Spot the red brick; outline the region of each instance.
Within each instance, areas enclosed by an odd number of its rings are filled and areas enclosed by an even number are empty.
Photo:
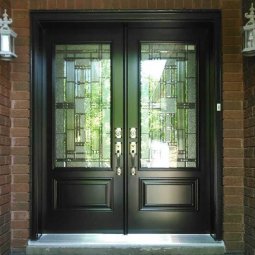
[[[55,0],[47,0],[47,8],[50,9],[56,9],[57,5],[57,1]]]
[[[29,227],[29,222],[24,220],[19,220],[21,221],[12,221],[11,224],[12,229],[28,229]]]
[[[222,10],[222,15],[223,19],[228,18],[241,18],[241,14],[240,9],[226,9]]]
[[[157,8],[157,0],[148,0],[148,8],[154,9]]]
[[[0,175],[9,175],[10,173],[10,166],[8,165],[2,165],[0,168]]]
[[[166,4],[166,9],[174,9],[175,5],[175,0],[168,0],[168,1],[166,0],[165,6]],[[190,8],[191,10],[192,6],[192,1],[188,0],[183,0],[184,8]]]
[[[25,92],[21,91],[17,92],[13,91],[11,94],[11,99],[14,100],[29,100],[30,96],[29,92]]]
[[[12,196],[12,200],[13,204],[15,202],[26,202],[30,201],[30,197],[28,193],[22,192],[24,193],[20,192],[18,193],[13,193]]]
[[[243,205],[233,206],[235,205],[224,205],[224,214],[242,214],[244,213],[244,209]]]
[[[13,184],[11,185],[12,189],[12,192],[29,192],[29,184],[24,183],[21,183],[17,184]]]
[[[243,102],[241,101],[231,101],[227,100],[229,101],[224,101],[223,106],[223,107],[225,111],[228,110],[238,110],[243,111]]]
[[[28,17],[23,19],[19,19],[13,20],[13,27],[18,28],[29,28],[30,26],[29,15]],[[16,41],[15,39],[16,45],[21,45],[20,42],[24,40],[24,37],[18,37],[17,35]],[[28,42],[27,39],[26,42]]]
[[[28,220],[30,219],[29,212],[11,212],[11,219],[14,220]]]
[[[12,183],[28,183],[30,179],[28,174],[14,174],[12,180],[13,178]]]
[[[27,128],[19,128],[15,127],[17,128],[11,128],[11,136],[14,137],[28,137],[29,135],[29,129]]]
[[[28,81],[29,79],[29,75],[28,73],[18,72],[12,72],[12,80],[15,81]]]
[[[16,119],[12,119],[12,124],[14,128],[17,127],[25,127],[25,128],[29,127],[30,124],[29,119],[21,118],[14,118]]]
[[[10,212],[10,205],[11,204],[7,203],[0,206],[0,215],[6,214],[6,213]]]
[[[223,115],[224,119],[243,119],[243,111],[241,110],[224,110]]]
[[[75,7],[75,0],[66,0],[67,9],[74,9]]]
[[[67,0],[56,0],[57,2],[57,8],[60,9],[65,9],[66,7],[66,1],[69,1]]]
[[[238,196],[242,196],[244,195],[244,191],[243,187],[234,187],[232,186],[228,187],[230,186],[225,186],[224,189],[224,195],[231,195]]]
[[[245,181],[241,178],[237,176],[226,176],[225,178],[224,176],[223,182],[225,186],[234,186],[236,187],[241,186],[242,188],[243,184],[243,181]]]
[[[175,0],[175,7],[174,5],[175,9],[180,9],[184,8],[185,5],[183,4],[185,4],[183,0],[177,1]],[[190,2],[192,2],[191,0]]]
[[[243,130],[241,129],[225,129],[223,132],[224,139],[225,138],[243,138]]]
[[[224,148],[224,157],[230,157],[243,158],[244,154],[244,150],[241,148]]]
[[[14,9],[12,12],[12,16],[13,20],[22,19],[27,19],[29,17],[29,13],[28,10],[22,9]],[[15,27],[15,32],[17,32],[19,36],[19,34],[17,30]]]
[[[231,215],[225,215],[224,220],[225,223],[237,223],[242,224],[243,222],[243,215],[239,215],[231,214],[233,215],[229,214]]]
[[[28,156],[19,156],[13,155],[12,158],[12,163],[15,164],[19,164],[24,165],[29,164],[30,160]]]
[[[231,9],[241,10],[242,7],[241,2],[242,1],[236,0],[222,0],[222,9],[229,9],[233,10]]]
[[[29,231],[24,229],[22,230],[13,230],[12,233],[13,238],[21,238],[25,239],[29,237]]]
[[[15,138],[12,138],[12,145],[15,146],[27,146],[31,143],[30,142],[28,137],[19,137]]]
[[[235,54],[223,54],[223,63],[241,63],[242,61],[242,55],[239,53]]]
[[[244,97],[243,92],[239,91],[224,91],[223,96],[224,100],[243,100]]]
[[[236,223],[237,224],[233,223],[224,223],[223,225],[224,231],[229,232],[243,232],[244,228],[244,224]]]
[[[195,9],[197,8],[201,9],[202,7],[202,0],[194,0],[192,1],[193,3],[192,7]]]
[[[234,233],[234,232],[229,233],[229,232],[225,233],[224,234],[224,240],[233,241],[238,241],[242,240],[242,234],[238,232]]]
[[[13,203],[11,205],[11,210],[14,211],[29,211],[30,207],[29,208],[29,203],[27,202],[18,202],[20,201]]]
[[[12,173],[15,174],[24,174],[29,173],[29,165],[13,165],[11,167],[12,169]]]

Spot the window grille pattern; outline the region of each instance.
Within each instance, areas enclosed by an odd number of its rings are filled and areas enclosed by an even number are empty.
[[[146,168],[161,168],[196,167],[197,161],[197,95],[196,86],[197,80],[196,75],[197,71],[196,58],[196,49],[195,45],[181,44],[163,42],[161,43],[145,42],[141,44],[140,71],[140,100],[141,158],[141,167]]]
[[[57,45],[55,57],[55,163],[56,167],[110,167],[111,163],[111,144],[110,140],[111,128],[111,67],[110,44],[86,44],[82,45]]]

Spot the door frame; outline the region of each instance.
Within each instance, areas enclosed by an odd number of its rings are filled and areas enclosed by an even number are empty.
[[[43,186],[41,181],[45,178],[46,160],[46,155],[45,151],[47,151],[44,135],[47,130],[46,123],[42,120],[46,118],[47,106],[46,108],[47,101],[46,86],[47,80],[43,75],[46,68],[45,54],[43,45],[47,39],[45,33],[49,27],[55,24],[69,24],[95,22],[123,23],[138,22],[144,23],[159,22],[166,22],[174,28],[182,26],[187,27],[197,25],[203,26],[213,37],[211,44],[210,66],[207,75],[211,96],[210,108],[208,114],[211,114],[211,128],[210,133],[212,137],[209,150],[213,163],[210,174],[211,184],[211,209],[212,229],[211,234],[214,239],[222,241],[223,203],[222,178],[223,155],[222,148],[223,143],[222,128],[222,111],[217,111],[217,104],[222,104],[221,56],[221,12],[217,10],[183,10],[179,11],[151,10],[128,10],[94,11],[88,10],[86,11],[31,11],[30,15],[31,27],[31,114],[31,148],[32,172],[31,201],[32,205],[31,220],[31,229],[30,238],[34,240],[38,239],[42,233],[43,217],[44,212],[43,203]]]

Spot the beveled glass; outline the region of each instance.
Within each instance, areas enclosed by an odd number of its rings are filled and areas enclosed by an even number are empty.
[[[111,135],[111,44],[95,44],[93,43],[81,45],[57,45],[55,57],[55,167],[111,167],[111,143],[110,139]]]
[[[196,49],[195,45],[189,44],[165,42],[159,43],[146,42],[141,43],[140,72],[140,119],[141,141],[141,155],[140,164],[142,168],[177,168],[196,167],[197,163],[197,93],[196,85],[197,81]]]

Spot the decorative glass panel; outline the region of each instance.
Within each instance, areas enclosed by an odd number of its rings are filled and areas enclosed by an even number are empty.
[[[140,72],[140,97],[141,117],[140,121],[141,125],[141,167],[146,168],[161,168],[196,167],[197,136],[196,105],[197,98],[196,83],[196,50],[195,45],[176,43],[141,43],[141,49]]]
[[[56,167],[110,167],[111,161],[111,145],[110,141],[111,127],[111,61],[110,44],[86,44],[82,45],[56,45],[55,70],[56,70],[55,87],[55,163]]]

